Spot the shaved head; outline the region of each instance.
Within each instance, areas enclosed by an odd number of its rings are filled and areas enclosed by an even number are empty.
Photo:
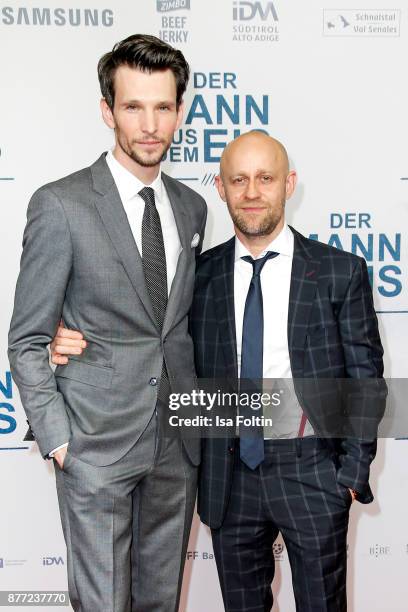
[[[228,167],[228,160],[235,155],[241,156],[245,161],[246,153],[250,154],[255,148],[262,147],[274,160],[275,164],[281,167],[282,171],[287,175],[289,171],[289,160],[287,152],[283,144],[276,139],[260,131],[250,131],[239,136],[228,144],[225,148],[221,157],[220,166],[220,173],[222,177],[224,173],[224,168]]]
[[[284,146],[277,140],[263,132],[253,131],[241,135],[226,146],[221,157],[220,174],[215,180],[220,196],[227,204],[236,234],[249,249],[253,248],[254,252],[263,245],[269,244],[278,234],[284,226],[284,218],[285,202],[293,193],[296,183],[296,173],[289,169],[288,155]]]

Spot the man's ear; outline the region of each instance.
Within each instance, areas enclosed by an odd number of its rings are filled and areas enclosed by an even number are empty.
[[[179,129],[182,123],[184,112],[185,107],[184,104],[184,100],[182,100],[178,107],[177,112],[177,120],[175,130]]]
[[[100,102],[100,106],[103,120],[108,127],[112,129],[116,128],[115,127],[115,122],[113,114],[111,109],[107,103],[105,98],[102,98]]]
[[[292,195],[295,190],[297,182],[297,175],[295,171],[290,171],[286,179],[286,199],[289,199]]]
[[[225,203],[226,199],[226,198],[224,186],[222,179],[220,175],[217,175],[215,178],[215,184],[219,194],[221,198]]]

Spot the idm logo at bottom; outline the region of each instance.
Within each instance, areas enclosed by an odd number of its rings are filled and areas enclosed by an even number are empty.
[[[62,557],[61,556],[57,557],[53,557],[49,556],[51,557],[43,557],[43,561],[42,562],[43,566],[47,566],[64,565],[64,561]]]

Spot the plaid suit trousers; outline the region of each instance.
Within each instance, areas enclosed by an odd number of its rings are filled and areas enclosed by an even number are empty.
[[[273,604],[271,585],[274,574],[274,559],[272,546],[280,530],[285,541],[292,572],[292,579],[297,612],[345,612],[347,608],[346,592],[347,532],[351,495],[347,488],[337,482],[335,465],[326,444],[317,438],[265,441],[265,460],[257,469],[251,470],[239,459],[239,442],[236,442],[231,494],[224,522],[220,528],[212,530],[213,545],[226,612],[270,612]]]

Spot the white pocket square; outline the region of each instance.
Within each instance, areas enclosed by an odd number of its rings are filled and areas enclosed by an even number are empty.
[[[197,232],[193,237],[191,243],[191,248],[193,248],[197,247],[200,241],[200,236]]]

